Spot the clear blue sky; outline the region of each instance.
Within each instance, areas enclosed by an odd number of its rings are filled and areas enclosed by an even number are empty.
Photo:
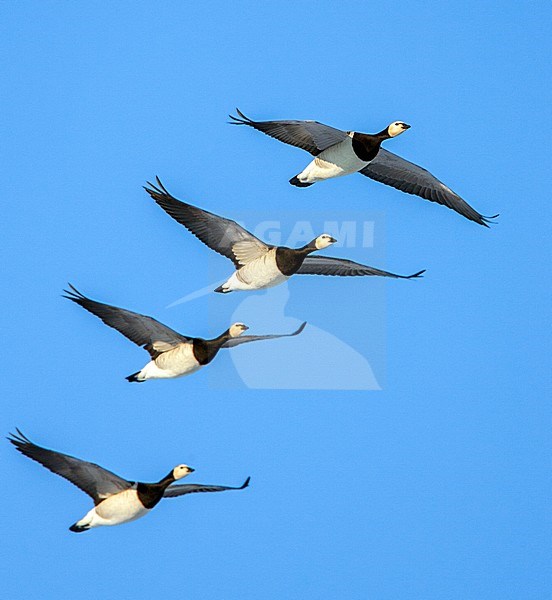
[[[363,599],[542,599],[550,591],[549,467],[549,287],[550,273],[549,114],[546,70],[551,22],[545,3],[427,2],[355,3],[322,1],[314,3],[5,2],[0,9],[2,168],[2,433],[18,426],[37,443],[99,463],[130,479],[156,480],[181,461],[197,468],[190,481],[238,485],[250,474],[252,487],[242,492],[191,496],[164,502],[146,520],[76,536],[66,528],[90,508],[88,497],[2,443],[3,491],[0,497],[2,597],[24,600],[177,597],[211,599],[334,598]],[[404,274],[427,268],[425,279],[416,282],[302,277],[268,294],[205,296],[169,307],[171,303],[229,274],[231,263],[211,253],[153,204],[140,186],[157,174],[176,196],[250,224],[277,220],[285,240],[298,219],[317,229],[330,220],[374,223],[374,247],[339,247],[328,251]],[[486,230],[445,209],[355,175],[299,190],[286,182],[310,160],[307,154],[225,121],[236,105],[253,118],[311,118],[345,129],[376,131],[397,118],[413,125],[387,148],[428,168],[484,214],[501,213],[498,224]],[[59,295],[68,280],[92,297],[149,314],[189,335],[216,335],[233,319],[248,322],[253,332],[288,331],[304,319],[310,324],[300,338],[228,351],[202,372],[181,380],[130,385],[123,378],[142,367],[148,355]],[[371,373],[381,389],[345,390],[350,380],[370,381]]]

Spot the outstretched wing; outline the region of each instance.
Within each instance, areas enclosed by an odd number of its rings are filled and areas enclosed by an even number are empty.
[[[189,342],[191,338],[181,335],[153,318],[120,308],[91,300],[83,295],[69,283],[70,290],[64,290],[66,294],[64,297],[78,304],[101,319],[105,324],[117,330],[134,343],[145,348],[154,359],[161,352],[165,351],[183,342]]]
[[[96,504],[107,497],[132,487],[133,483],[121,478],[96,464],[84,461],[71,456],[38,446],[31,442],[20,430],[16,429],[17,434],[10,434],[9,441],[24,455],[38,462],[54,473],[65,478],[91,497]]]
[[[234,221],[214,214],[178,200],[168,193],[158,177],[156,177],[157,186],[148,182],[148,187],[143,187],[157,204],[179,223],[184,226],[201,241],[213,250],[228,258],[239,268],[247,262],[268,252],[270,247],[254,236]]]
[[[232,120],[231,124],[246,125],[251,127],[285,143],[301,148],[316,156],[326,149],[345,140],[348,133],[315,121],[286,120],[270,121],[254,121],[246,117],[240,110],[236,109],[239,116],[228,115]]]
[[[167,488],[164,493],[164,497],[169,498],[180,496],[185,494],[201,492],[217,492],[231,490],[241,490],[249,486],[250,478],[249,476],[242,485],[238,487],[203,484],[190,484],[172,485]]]
[[[408,276],[399,275],[344,259],[330,257],[314,256],[307,256],[304,261],[297,274],[340,276],[379,276],[408,279],[420,277],[426,271],[423,270]]]
[[[292,337],[297,335],[301,333],[305,327],[307,323],[303,322],[299,328],[292,333],[288,334],[255,335],[243,335],[239,337],[232,338],[223,344],[222,348],[229,348],[237,346],[241,344],[258,341],[276,339],[286,337]]]
[[[398,156],[384,149],[380,149],[377,156],[359,173],[400,190],[446,206],[470,220],[487,227],[490,220],[499,216],[486,217],[480,214],[458,195],[425,169]]]

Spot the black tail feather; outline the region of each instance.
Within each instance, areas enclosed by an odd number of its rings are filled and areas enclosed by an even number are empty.
[[[139,370],[138,372],[137,372],[126,377],[126,380],[130,382],[142,382],[145,380],[138,379],[137,375],[138,376],[140,372]]]
[[[307,187],[311,186],[315,182],[311,183],[305,183],[300,181],[297,176],[294,176],[293,178],[289,180],[289,183],[297,187]]]
[[[214,290],[214,292],[221,293],[229,293],[233,290],[224,289],[223,284],[222,284]]]
[[[88,525],[82,526],[77,525],[77,523],[76,523],[69,527],[69,530],[76,533],[80,533],[86,531],[90,528]]]

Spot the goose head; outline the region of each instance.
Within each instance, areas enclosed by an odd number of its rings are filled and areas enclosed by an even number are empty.
[[[387,132],[390,137],[395,137],[399,135],[411,127],[411,126],[403,122],[397,121],[390,124],[387,129]]]
[[[242,323],[234,323],[229,329],[229,334],[231,338],[239,337],[241,335],[247,330],[249,329],[249,327]]]
[[[321,250],[328,247],[336,242],[337,240],[328,234],[324,233],[313,240],[313,244],[316,250]]]
[[[175,467],[172,472],[172,477],[176,480],[180,479],[187,476],[188,475],[193,472],[195,472],[193,468],[187,465],[183,464],[182,464]]]

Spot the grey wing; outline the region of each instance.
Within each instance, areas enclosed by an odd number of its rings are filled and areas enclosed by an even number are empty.
[[[185,342],[191,339],[178,333],[154,319],[128,310],[91,300],[82,294],[69,283],[70,290],[64,290],[66,294],[64,297],[78,304],[101,319],[105,324],[115,329],[136,344],[143,347],[154,357],[159,354],[153,347],[154,343],[161,342],[169,347]]]
[[[288,120],[268,121],[253,121],[247,117],[237,108],[238,117],[229,115],[232,120],[232,124],[240,124],[247,125],[283,142],[303,149],[316,156],[325,149],[343,141],[347,138],[348,133],[315,121]]]
[[[16,429],[17,434],[10,434],[9,441],[24,455],[38,462],[54,473],[65,478],[91,497],[96,504],[107,497],[132,487],[133,483],[121,478],[96,464],[84,461],[71,456],[38,446],[31,442],[20,430]]]
[[[487,227],[490,220],[498,216],[485,217],[472,208],[467,202],[425,169],[398,156],[384,149],[380,149],[375,159],[370,162],[360,173],[375,180],[393,187],[407,193],[419,196],[423,198],[443,205],[457,212],[468,219]]]
[[[185,494],[203,492],[217,492],[231,490],[241,490],[249,486],[250,478],[249,476],[242,485],[238,487],[203,484],[190,484],[172,485],[167,488],[164,493],[164,497],[169,498],[180,496]]]
[[[255,248],[260,253],[268,251],[269,247],[242,227],[232,220],[224,218],[202,209],[178,200],[168,193],[160,180],[156,176],[157,186],[148,182],[148,187],[143,187],[160,207],[179,223],[185,227],[202,242],[215,251],[231,260],[238,269],[241,265],[233,251],[234,245],[239,242],[248,244]]]
[[[260,335],[243,335],[239,337],[232,338],[223,344],[222,348],[229,348],[237,346],[241,344],[258,341],[276,339],[286,337],[292,337],[298,335],[302,332],[305,327],[307,323],[303,322],[299,328],[295,331],[289,334],[282,334]]]
[[[305,259],[297,274],[338,276],[380,276],[396,278],[410,279],[420,277],[426,271],[423,270],[408,276],[399,275],[365,265],[360,264],[350,260],[330,257],[314,256],[305,257]]]

